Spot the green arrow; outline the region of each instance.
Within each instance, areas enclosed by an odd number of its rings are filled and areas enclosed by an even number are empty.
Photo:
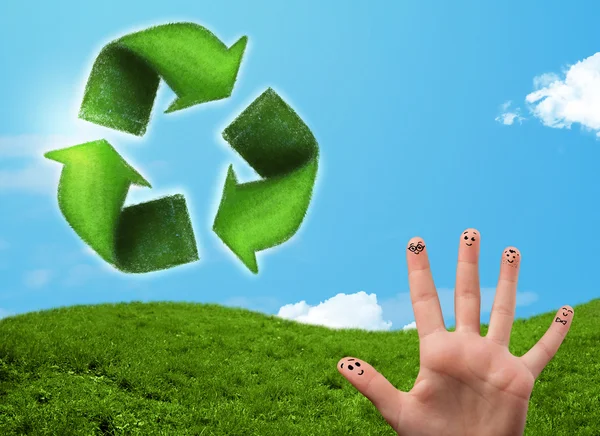
[[[58,201],[60,209],[69,224],[78,235],[106,261],[123,272],[140,273],[160,270],[195,261],[199,259],[195,240],[184,197],[176,195],[123,208],[130,184],[152,187],[144,178],[123,159],[107,141],[99,140],[45,153],[45,157],[64,164],[58,190]]]
[[[229,97],[233,89],[247,41],[247,36],[242,37],[229,49],[211,32],[199,25],[192,23],[172,23],[154,27],[124,36],[106,45],[96,59],[86,86],[79,117],[88,121],[107,127],[141,136],[146,132],[161,76],[178,97],[165,112],[172,112],[202,103]]]
[[[264,179],[239,185],[233,167],[229,167],[222,198],[214,223],[213,230],[250,270],[256,274],[258,270],[255,253],[280,244],[291,238],[299,228],[309,206],[318,168],[318,144],[310,130],[296,113],[270,87],[243,111],[223,132],[223,137],[249,164]]]

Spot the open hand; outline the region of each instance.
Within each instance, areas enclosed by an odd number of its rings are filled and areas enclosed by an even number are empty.
[[[535,380],[556,353],[570,328],[574,314],[571,306],[561,307],[544,336],[522,357],[513,356],[508,349],[515,310],[517,281],[521,259],[520,251],[511,246],[503,251],[498,284],[487,335],[480,336],[480,292],[478,268],[480,237],[478,230],[468,229],[460,237],[455,296],[456,332],[448,332],[445,327],[440,304],[433,280],[424,241],[420,237],[409,240],[407,252],[410,292],[420,343],[420,370],[413,388],[410,392],[399,391],[383,376],[367,363],[357,358],[347,357],[338,362],[338,370],[364,395],[370,400],[399,435],[513,436],[522,435],[525,427],[528,404]]]

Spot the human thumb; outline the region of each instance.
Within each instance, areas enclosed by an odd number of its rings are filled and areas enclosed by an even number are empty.
[[[392,427],[397,428],[399,415],[401,409],[403,397],[403,393],[397,389],[381,374],[369,364],[361,360],[351,357],[345,357],[338,362],[337,366],[338,370],[355,388],[372,402],[386,420]]]

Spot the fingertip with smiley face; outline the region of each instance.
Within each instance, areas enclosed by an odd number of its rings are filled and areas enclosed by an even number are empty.
[[[459,260],[468,262],[477,263],[479,255],[480,239],[480,232],[476,229],[470,228],[465,230],[461,234],[460,240],[459,255]]]
[[[407,248],[408,252],[412,253],[413,254],[418,255],[424,251],[426,247],[425,248],[425,243],[421,237],[413,237],[409,242]]]
[[[502,260],[502,264],[507,265],[511,267],[516,268],[520,265],[521,257],[520,251],[515,247],[508,247],[503,251]]]
[[[339,372],[346,377],[353,376],[363,376],[365,372],[367,365],[362,361],[358,359],[351,357],[345,357],[338,362],[337,367]]]
[[[570,306],[566,305],[561,307],[561,308],[557,313],[555,318],[555,322],[560,323],[566,326],[571,324],[574,315],[574,311],[572,307]]]
[[[472,246],[476,246],[480,238],[480,234],[477,230],[473,228],[470,228],[465,230],[461,236],[461,242],[463,242],[465,246],[472,247]]]

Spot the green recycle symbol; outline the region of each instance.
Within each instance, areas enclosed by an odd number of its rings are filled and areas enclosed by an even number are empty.
[[[248,106],[223,132],[224,139],[263,179],[239,185],[232,164],[228,170],[221,201],[212,229],[251,272],[259,273],[255,253],[283,243],[293,236],[299,228],[309,206],[318,168],[318,145],[311,131],[296,113],[270,87]],[[123,208],[131,184],[152,188],[150,183],[123,159],[107,141],[102,139],[46,153],[45,157],[63,164],[58,190],[58,205],[66,220],[79,237],[107,262],[125,273],[143,273],[165,269],[200,260],[185,197],[178,194]],[[208,30],[194,23],[170,23],[123,36],[105,46],[96,59],[86,86],[79,118],[107,127],[139,136],[145,134],[161,77],[178,96],[165,112],[173,112],[202,103],[230,97],[247,42],[245,35],[229,48]]]

